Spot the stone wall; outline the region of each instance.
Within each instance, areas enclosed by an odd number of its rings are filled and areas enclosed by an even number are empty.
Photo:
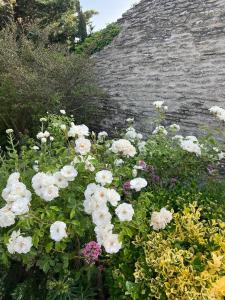
[[[137,128],[146,134],[152,130],[153,110],[152,102],[158,100],[165,100],[169,108],[167,115],[168,123],[175,122],[181,124],[184,132],[195,133],[202,124],[210,124],[215,121],[208,113],[208,108],[214,105],[219,105],[225,108],[225,0],[143,0],[127,12],[118,21],[121,25],[122,31],[112,44],[93,57],[96,62],[96,73],[99,83],[109,94],[110,98],[101,102],[101,107],[96,114],[96,119],[101,120],[101,127],[105,129],[123,125],[127,117],[134,116],[137,122]]]

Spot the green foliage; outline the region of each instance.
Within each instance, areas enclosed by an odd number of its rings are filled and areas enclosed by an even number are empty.
[[[17,135],[21,132],[31,132],[41,114],[46,113],[46,111],[54,111],[63,106],[68,112],[72,113],[76,111],[78,116],[87,117],[92,108],[92,100],[101,94],[99,90],[95,85],[91,71],[91,62],[81,57],[69,53],[65,50],[54,47],[45,48],[39,40],[35,45],[25,35],[21,35],[19,40],[17,40],[17,31],[15,27],[11,27],[4,30],[0,31],[0,100],[1,104],[0,121],[0,127],[3,132],[7,128],[13,128]]]
[[[88,37],[87,37],[83,43],[79,44],[75,47],[75,53],[80,54],[84,54],[89,56],[95,53],[100,51],[105,47],[111,43],[114,38],[118,35],[120,31],[120,26],[115,23],[109,24],[106,28],[94,33],[93,33]]]
[[[78,0],[29,0],[31,1],[23,0],[8,0],[3,6],[0,2],[0,28],[4,27],[11,22],[16,22],[20,29],[25,27],[29,24],[35,23],[48,33],[49,43],[66,43],[70,49],[73,49],[75,36],[83,40],[87,35],[87,25],[90,24],[92,16],[96,14],[96,11],[90,10],[83,12],[81,8]]]

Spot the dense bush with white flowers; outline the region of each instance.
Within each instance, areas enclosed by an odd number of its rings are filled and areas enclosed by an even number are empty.
[[[224,144],[220,143],[209,132],[203,137],[177,135],[180,125],[163,126],[164,113],[168,109],[161,100],[153,103],[158,114],[153,133],[146,141],[134,128],[132,119],[127,119],[128,127],[118,138],[111,140],[106,132],[94,133],[85,125],[79,125],[61,109],[60,115],[49,115],[41,120],[41,130],[37,134],[35,139],[24,138],[23,143],[16,143],[13,130],[7,129],[8,143],[7,151],[1,153],[0,180],[1,195],[0,222],[0,259],[2,284],[0,290],[1,299],[154,299],[184,299],[182,294],[187,293],[187,299],[223,299],[225,275],[225,237],[224,233],[225,199],[225,161]],[[219,119],[221,139],[223,139],[224,112],[222,108],[214,107],[209,110]]]

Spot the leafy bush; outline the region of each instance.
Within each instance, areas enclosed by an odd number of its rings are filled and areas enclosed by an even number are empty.
[[[60,107],[66,108],[68,112],[73,113],[76,111],[78,119],[87,118],[88,114],[93,106],[91,106],[94,99],[101,94],[98,88],[95,86],[91,71],[91,62],[79,56],[67,53],[65,50],[52,47],[45,48],[41,41],[37,41],[34,45],[24,34],[18,37],[16,27],[11,27],[4,30],[0,31],[0,94],[1,110],[0,114],[1,122],[0,127],[3,131],[7,128],[13,128],[16,134],[20,132],[30,131],[40,115],[48,111],[54,112]]]
[[[100,51],[105,47],[110,44],[115,37],[119,34],[120,30],[119,24],[113,23],[111,24],[110,24],[105,28],[97,32],[93,33],[88,37],[87,37],[83,43],[79,44],[75,47],[75,53],[80,54],[84,54],[88,56]]]
[[[184,290],[190,299],[211,299],[222,300],[225,269],[224,252],[225,183],[223,175],[224,157],[223,147],[212,136],[199,139],[193,136],[185,137],[174,135],[180,127],[174,125],[166,128],[158,124],[154,132],[145,143],[142,139],[142,135],[136,132],[132,124],[132,120],[128,120],[129,126],[119,139],[110,140],[105,132],[90,134],[88,127],[84,125],[75,125],[72,117],[68,117],[65,111],[61,109],[61,115],[49,114],[41,120],[41,128],[35,139],[25,137],[18,153],[13,130],[7,129],[8,144],[7,152],[1,154],[0,179],[0,188],[2,192],[0,215],[0,257],[2,285],[1,292],[6,299],[103,299],[105,293],[109,299],[183,299]],[[160,105],[158,112],[162,117],[164,108]],[[15,270],[20,271],[17,276]]]

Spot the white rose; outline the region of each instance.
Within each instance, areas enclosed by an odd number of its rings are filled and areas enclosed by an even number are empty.
[[[111,172],[107,170],[104,170],[97,172],[95,178],[96,182],[101,184],[103,186],[107,184],[111,184],[113,180],[113,176]]]
[[[130,183],[131,189],[133,189],[138,192],[143,188],[147,186],[147,181],[143,178],[136,178],[130,181]]]
[[[133,208],[131,204],[124,203],[122,204],[121,204],[117,207],[115,211],[117,216],[118,216],[119,220],[123,222],[124,221],[131,221],[133,217],[134,213],[134,212]]]
[[[77,170],[71,165],[66,165],[68,166],[64,166],[61,170],[60,173],[61,171],[62,177],[63,175],[65,179],[69,181],[73,181],[78,174]]]
[[[120,242],[117,234],[111,234],[107,236],[103,243],[103,245],[105,249],[106,252],[110,254],[118,253],[122,246],[122,243]]]
[[[60,221],[57,221],[53,223],[50,228],[50,235],[52,240],[57,241],[57,242],[62,240],[62,239],[67,237],[66,229],[66,225],[65,223]]]
[[[78,138],[75,143],[76,146],[75,147],[76,152],[82,155],[85,155],[89,153],[91,149],[91,144],[90,140],[83,138]]]

